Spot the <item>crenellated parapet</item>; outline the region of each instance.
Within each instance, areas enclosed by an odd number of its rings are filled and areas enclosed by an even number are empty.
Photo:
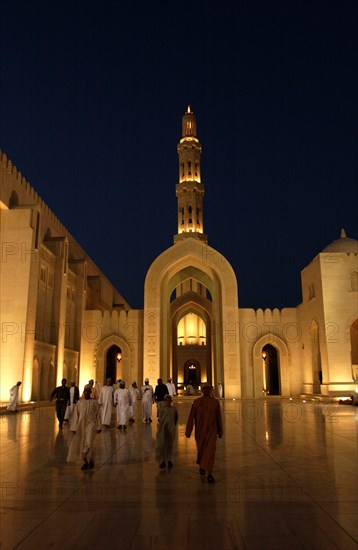
[[[72,235],[61,222],[11,161],[6,154],[0,151],[0,205],[3,210],[26,210],[31,211],[28,222],[34,233],[33,250],[39,250],[43,249],[49,251],[45,256],[49,257],[51,253],[63,255],[65,263],[80,261],[87,265],[82,276],[96,278],[101,281],[100,292],[97,300],[103,309],[109,306],[118,307],[125,309],[130,309],[129,305],[100,270]],[[22,243],[16,243],[20,251]],[[42,251],[41,258],[45,255]]]
[[[287,343],[296,343],[302,338],[297,319],[297,308],[270,309],[270,308],[263,309],[239,308],[240,328],[240,338],[247,346],[254,345],[261,337],[265,337],[269,339],[281,339]]]

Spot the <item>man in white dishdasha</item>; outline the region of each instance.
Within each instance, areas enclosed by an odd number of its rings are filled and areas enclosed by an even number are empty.
[[[93,451],[93,443],[96,433],[101,433],[100,407],[97,400],[91,399],[91,385],[87,384],[84,389],[84,397],[80,399],[76,405],[70,427],[71,431],[75,432],[75,435],[71,442],[67,457],[67,462],[72,462],[81,457],[84,462],[80,470],[86,470],[94,468]]]
[[[114,391],[113,387],[111,383],[111,378],[106,378],[106,385],[101,388],[98,400],[98,402],[101,407],[101,420],[103,425],[109,428],[111,422],[111,418],[112,412],[114,405]]]
[[[17,412],[17,408],[19,399],[19,392],[21,384],[23,384],[19,380],[16,385],[13,386],[10,390],[10,399],[9,403],[7,407],[7,410],[13,412]]]
[[[153,388],[149,383],[149,378],[145,378],[144,384],[141,388],[142,406],[142,415],[144,422],[148,423],[152,422],[152,412],[153,396],[154,392]]]
[[[117,420],[118,424],[117,429],[121,430],[125,433],[127,426],[127,421],[130,416],[130,410],[132,402],[131,397],[129,390],[125,388],[125,382],[122,380],[120,380],[119,387],[114,394],[114,404],[116,408],[117,416]]]

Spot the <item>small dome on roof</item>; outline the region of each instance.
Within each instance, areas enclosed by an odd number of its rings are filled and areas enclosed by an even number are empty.
[[[358,240],[354,239],[348,238],[344,229],[342,229],[340,238],[335,240],[323,249],[322,253],[353,253],[358,254]]]

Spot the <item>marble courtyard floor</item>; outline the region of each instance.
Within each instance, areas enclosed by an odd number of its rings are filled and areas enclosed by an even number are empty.
[[[172,470],[159,470],[153,453],[157,424],[145,425],[139,419],[122,434],[114,426],[96,437],[96,468],[85,473],[80,470],[81,463],[66,463],[67,448],[72,435],[66,425],[61,432],[55,419],[54,406],[46,406],[12,415],[0,415],[1,471],[1,550],[74,549],[178,550],[245,549],[254,550],[337,549],[352,550],[358,548],[357,493],[357,424],[358,408],[330,403],[270,398],[257,400],[222,400],[225,437],[218,441],[214,475],[217,483],[210,485],[198,473],[194,438],[185,439],[184,430],[191,403],[187,397],[175,400],[180,420]]]

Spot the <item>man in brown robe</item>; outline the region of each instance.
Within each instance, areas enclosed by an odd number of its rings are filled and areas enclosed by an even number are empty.
[[[206,382],[202,387],[203,397],[195,400],[192,405],[185,432],[186,437],[190,438],[195,423],[195,437],[197,448],[197,463],[200,467],[199,473],[204,476],[207,472],[207,481],[213,484],[215,480],[212,474],[215,458],[216,443],[217,437],[221,438],[223,435],[223,430],[220,404],[212,395],[212,386]]]

